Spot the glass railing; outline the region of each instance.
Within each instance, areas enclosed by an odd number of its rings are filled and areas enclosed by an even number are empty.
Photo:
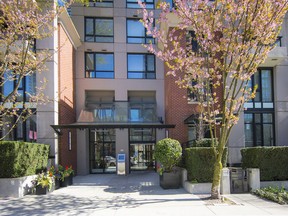
[[[81,111],[80,116],[79,114],[78,122],[110,123],[144,123],[159,122],[161,119],[157,115],[156,103],[148,103],[126,102],[115,102],[113,103],[89,103],[87,107]]]

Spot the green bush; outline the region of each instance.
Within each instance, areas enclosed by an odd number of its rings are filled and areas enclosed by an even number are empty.
[[[249,148],[245,148],[241,150],[242,160],[242,168],[260,168],[260,177],[261,181],[288,180],[288,168],[287,164],[288,158],[288,147],[253,147]]]
[[[190,147],[192,148],[187,148],[185,152],[185,166],[187,170],[187,176],[189,181],[195,181],[201,183],[208,182],[212,182],[213,178],[213,173],[215,160],[214,152],[212,147]],[[226,165],[227,159],[227,154],[228,152],[226,147],[223,154],[222,161],[223,167],[227,166]]]
[[[179,141],[169,138],[164,138],[156,143],[154,152],[155,160],[161,163],[164,172],[171,172],[173,167],[180,161],[182,153],[182,148],[180,143],[179,142]]]
[[[14,141],[2,141],[0,144],[0,178],[14,178],[19,177],[36,174],[47,167],[49,152],[49,145],[33,143],[22,142]]]
[[[192,146],[190,147],[211,147],[212,145],[212,139],[210,138],[204,138],[199,140],[195,140],[192,142]],[[216,147],[216,142],[214,144]]]

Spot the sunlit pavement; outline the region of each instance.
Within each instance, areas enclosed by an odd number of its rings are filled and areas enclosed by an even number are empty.
[[[0,199],[0,215],[95,215],[99,216],[103,215],[128,216],[141,216],[166,215],[164,216],[201,215],[262,215],[288,215],[288,205],[281,205],[263,200],[249,194],[235,194],[226,196],[236,204],[214,204],[201,200],[199,196],[187,193],[184,189],[163,190],[159,185],[159,175],[153,172],[136,172],[126,176],[118,176],[114,174],[108,174],[79,176],[75,177],[73,186],[57,190],[47,195],[28,195],[20,199]]]

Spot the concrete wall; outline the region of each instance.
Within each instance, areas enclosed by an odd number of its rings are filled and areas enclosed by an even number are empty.
[[[46,104],[41,104],[37,105],[37,142],[40,143],[50,144],[50,155],[55,156],[55,163],[58,163],[59,158],[58,155],[58,138],[54,131],[49,125],[55,125],[59,123],[58,118],[58,55],[57,51],[58,45],[58,32],[59,31],[55,30],[52,36],[43,40],[37,40],[36,45],[36,50],[48,49],[52,53],[54,53],[52,57],[46,62],[47,70],[39,74],[38,72],[36,79],[38,84],[45,79],[47,80],[47,85],[44,94],[49,98],[49,102]],[[56,29],[57,25],[57,19],[54,19],[52,24]],[[56,5],[51,5],[52,8]]]

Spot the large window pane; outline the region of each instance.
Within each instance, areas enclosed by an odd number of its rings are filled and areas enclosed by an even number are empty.
[[[85,77],[88,78],[114,78],[114,54],[102,53],[86,53],[86,57],[85,64],[86,72]]]
[[[96,54],[96,71],[102,71],[100,70],[109,71],[113,71],[114,69],[114,65],[113,54]]]
[[[87,18],[86,16],[85,21],[85,41],[90,42],[113,42],[114,30],[113,18]]]
[[[29,101],[32,95],[33,97],[36,93],[36,74],[34,73],[30,76],[26,76],[25,79],[25,87],[26,97],[26,101]]]
[[[272,79],[271,70],[263,70],[261,71],[262,79],[262,101],[265,102],[271,102],[272,100]]]
[[[155,59],[154,55],[148,54],[129,54],[127,55],[128,65],[128,79],[154,79],[156,78],[155,67]]]
[[[94,19],[90,18],[86,18],[85,22],[86,21],[85,25],[86,35],[94,35]]]
[[[146,30],[142,23],[141,23],[139,19],[127,19],[127,43],[154,43],[154,39],[150,36],[152,35],[147,35]]]

